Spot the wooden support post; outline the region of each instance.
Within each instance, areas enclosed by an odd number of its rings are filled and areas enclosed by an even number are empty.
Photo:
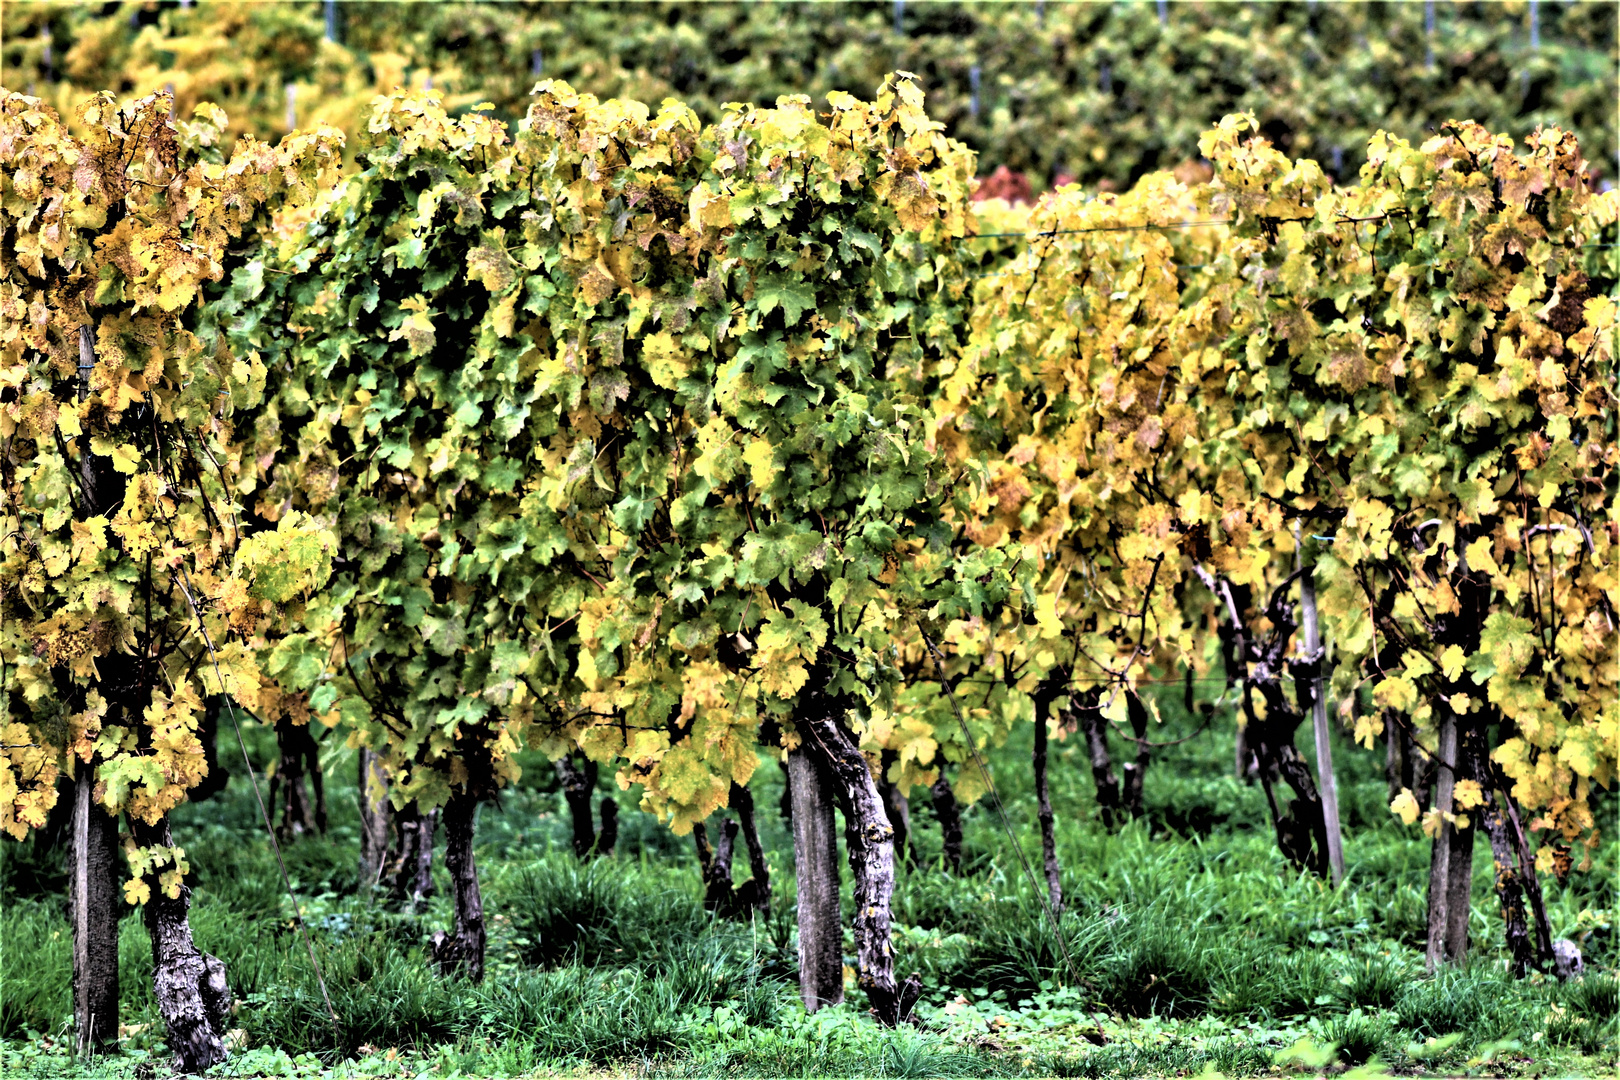
[[[1312,710],[1318,773],[1332,883],[1336,887],[1344,875],[1344,861],[1336,782],[1333,769],[1323,671],[1325,651],[1320,640],[1313,565],[1307,566],[1301,578],[1301,602],[1306,652],[1314,659],[1315,684],[1312,690]]]
[[[807,1012],[842,1002],[844,995],[841,921],[836,837],[830,784],[803,749],[790,751],[787,766],[791,782],[798,909],[800,990]]]
[[[1431,972],[1446,961],[1446,942],[1449,923],[1449,907],[1451,850],[1454,830],[1450,824],[1443,821],[1433,843],[1429,889],[1426,967]],[[1435,808],[1442,814],[1452,813],[1458,743],[1455,716],[1447,709],[1442,716],[1437,751],[1439,770],[1435,796]]]

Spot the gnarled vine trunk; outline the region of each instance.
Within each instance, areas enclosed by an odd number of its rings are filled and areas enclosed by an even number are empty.
[[[1093,689],[1079,694],[1073,705],[1076,722],[1085,739],[1100,815],[1105,828],[1111,828],[1122,819],[1123,811],[1119,781],[1113,770],[1107,742],[1108,723],[1103,714],[1098,692]]]
[[[1495,871],[1494,886],[1503,915],[1506,941],[1510,952],[1513,972],[1516,978],[1523,978],[1534,967],[1539,966],[1538,948],[1531,934],[1531,922],[1526,909],[1524,882],[1525,877],[1534,873],[1533,865],[1527,869],[1519,865],[1506,810],[1498,801],[1499,792],[1489,791],[1488,803],[1480,809],[1480,825],[1488,840],[1492,851]]]
[[[903,988],[895,979],[893,950],[890,939],[891,921],[890,903],[894,886],[893,830],[866,759],[842,721],[842,704],[821,694],[814,694],[816,705],[795,719],[805,743],[830,776],[847,820],[848,859],[852,870],[857,983],[866,993],[878,1021],[891,1026],[909,1017],[921,985],[919,980],[908,980]]]
[[[389,854],[388,865],[392,880],[391,893],[396,901],[418,908],[433,895],[434,887],[431,871],[434,837],[440,815],[438,808],[424,814],[413,800],[395,813],[397,848]]]
[[[454,892],[455,922],[451,931],[435,933],[433,945],[434,956],[444,973],[460,972],[476,983],[483,978],[486,944],[486,929],[473,852],[476,813],[480,798],[464,788],[451,796],[445,807],[443,816],[446,838],[445,861]]]
[[[1296,624],[1287,592],[1300,573],[1290,575],[1273,591],[1264,612],[1272,627],[1263,639],[1251,633],[1245,618],[1251,591],[1197,569],[1199,576],[1226,608],[1227,616],[1219,631],[1229,679],[1241,683],[1244,718],[1239,749],[1262,782],[1280,851],[1296,865],[1330,879],[1332,873],[1323,803],[1311,769],[1293,742],[1304,713],[1288,701],[1281,684],[1289,646]],[[1294,794],[1285,806],[1279,803],[1276,781],[1285,781]]]
[[[732,882],[732,860],[740,825],[734,820],[727,818],[721,824],[719,842],[711,846],[704,822],[696,822],[693,827],[693,836],[698,855],[702,877],[705,885],[704,905],[706,909],[725,918],[735,918],[739,913],[738,891]]]
[[[599,765],[582,754],[572,752],[557,759],[554,764],[571,817],[573,850],[577,858],[586,859],[598,850],[598,837],[592,818],[592,801],[599,774]]]
[[[1134,737],[1136,747],[1135,760],[1124,764],[1121,798],[1124,809],[1134,818],[1141,819],[1145,814],[1143,799],[1143,787],[1146,770],[1151,760],[1152,748],[1147,738],[1149,716],[1145,705],[1133,690],[1121,690],[1126,695],[1127,715]]]
[[[736,889],[736,901],[740,912],[751,910],[768,911],[771,896],[770,875],[763,846],[758,833],[753,796],[748,787],[732,783],[728,802],[737,814],[748,857],[751,877]]]
[[[155,996],[165,1024],[167,1044],[174,1055],[174,1068],[181,1073],[200,1073],[227,1058],[224,1042],[231,1000],[225,967],[216,957],[200,951],[195,945],[188,921],[190,888],[182,883],[175,898],[166,894],[156,872],[146,875],[152,895],[144,907],[144,917],[153,948]],[[143,847],[173,847],[170,825],[165,817],[154,826],[131,820],[135,842]]]

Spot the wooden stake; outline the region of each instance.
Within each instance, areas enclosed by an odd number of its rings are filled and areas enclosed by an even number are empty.
[[[1325,652],[1320,641],[1313,565],[1306,568],[1301,578],[1301,599],[1303,630],[1307,653],[1315,658],[1315,683],[1312,696],[1312,708],[1319,785],[1325,824],[1332,885],[1337,886],[1344,876],[1344,862],[1336,783],[1333,771],[1325,689],[1322,671]]]

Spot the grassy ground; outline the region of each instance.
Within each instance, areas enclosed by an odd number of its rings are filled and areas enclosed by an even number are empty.
[[[1378,755],[1339,745],[1348,876],[1338,890],[1291,870],[1275,851],[1261,792],[1230,778],[1231,733],[1211,731],[1159,754],[1146,778],[1149,819],[1110,834],[1095,819],[1091,782],[1077,738],[1057,744],[1053,780],[1069,909],[1061,923],[1078,979],[1066,973],[1032,891],[988,803],[968,811],[965,874],[953,878],[938,868],[939,834],[922,791],[913,805],[918,864],[901,870],[894,902],[901,973],[920,970],[926,984],[919,1027],[885,1032],[866,1019],[858,991],[845,1006],[806,1017],[794,993],[791,838],[776,810],[781,774],[767,761],[755,783],[776,896],[768,916],[739,925],[706,916],[692,847],[625,802],[618,855],[582,865],[569,854],[564,804],[544,759],[526,761],[526,784],[481,813],[477,855],[492,923],[489,976],[481,987],[435,977],[423,957],[427,935],[450,921],[445,887],[420,916],[392,911],[359,895],[352,759],[330,739],[325,754],[333,823],[328,839],[293,843],[286,854],[342,1024],[327,1021],[241,767],[223,796],[177,811],[175,833],[199,873],[192,919],[199,945],[226,960],[238,999],[239,1050],[218,1074],[242,1076],[1031,1076],[1248,1075],[1354,1069],[1362,1073],[1614,1076],[1620,992],[1614,932],[1617,844],[1606,840],[1591,871],[1547,886],[1554,932],[1584,942],[1588,975],[1570,983],[1506,977],[1486,845],[1477,845],[1469,967],[1425,978],[1421,958],[1428,844],[1389,817]],[[6,843],[5,904],[0,922],[0,1072],[16,1077],[155,1076],[166,1073],[144,929],[133,915],[122,923],[124,1054],[89,1067],[67,1057],[71,956],[58,868],[26,844]],[[1010,816],[1032,858],[1038,853],[1025,730],[991,758]],[[255,731],[257,752],[269,752],[268,733]]]

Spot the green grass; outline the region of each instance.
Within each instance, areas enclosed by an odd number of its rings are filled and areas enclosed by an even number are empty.
[[[239,1049],[220,1075],[408,1075],[515,1076],[557,1072],[649,1076],[1162,1076],[1320,1069],[1324,1064],[1453,1073],[1612,1075],[1620,1000],[1614,933],[1617,844],[1606,839],[1590,871],[1546,888],[1555,933],[1582,938],[1589,973],[1572,983],[1507,977],[1487,851],[1478,846],[1469,966],[1426,977],[1421,962],[1428,844],[1390,819],[1378,755],[1338,745],[1348,875],[1338,889],[1295,871],[1276,853],[1261,792],[1230,777],[1231,735],[1211,731],[1160,753],[1147,775],[1148,818],[1111,833],[1097,824],[1088,769],[1074,738],[1055,744],[1053,781],[1067,909],[1060,922],[1067,963],[989,805],[966,811],[966,875],[952,878],[938,867],[939,837],[923,791],[913,802],[917,863],[900,867],[894,903],[899,970],[924,976],[920,1026],[887,1032],[870,1022],[856,990],[846,1005],[806,1017],[796,995],[791,838],[777,811],[780,771],[762,765],[756,801],[773,871],[773,905],[752,923],[715,922],[704,910],[693,847],[625,802],[616,857],[583,864],[571,857],[564,804],[543,758],[524,761],[526,782],[480,814],[478,857],[490,921],[489,977],[479,986],[437,977],[424,955],[428,936],[449,921],[446,882],[424,913],[398,913],[359,894],[352,759],[333,739],[324,748],[333,823],[328,839],[292,843],[285,854],[341,1023],[328,1019],[240,769],[222,797],[176,812],[175,832],[197,871],[193,924],[198,944],[225,959],[238,1000]],[[57,857],[7,840],[0,950],[0,1071],[11,1077],[158,1076],[163,1056],[145,930],[133,913],[120,928],[125,1053],[88,1067],[65,1056],[72,962]],[[1026,790],[1028,731],[990,757],[1027,856],[1037,859],[1033,796]],[[264,731],[249,732],[259,768],[270,747]]]

